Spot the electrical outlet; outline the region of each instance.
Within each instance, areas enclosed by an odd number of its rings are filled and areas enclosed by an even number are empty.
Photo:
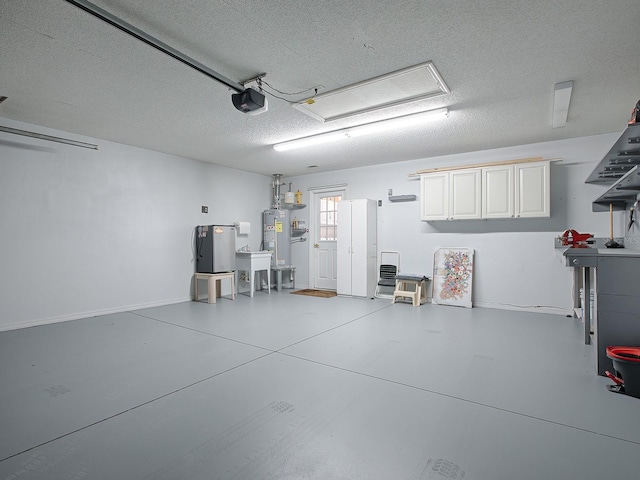
[[[208,206],[202,206],[201,208],[201,212],[206,214],[207,212],[208,214]]]

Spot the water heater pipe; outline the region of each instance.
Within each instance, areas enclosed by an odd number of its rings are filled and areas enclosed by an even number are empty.
[[[276,209],[280,209],[281,203],[281,198],[280,187],[285,184],[281,182],[282,174],[273,174],[272,176],[274,177],[272,183],[273,195],[273,199],[272,208]]]

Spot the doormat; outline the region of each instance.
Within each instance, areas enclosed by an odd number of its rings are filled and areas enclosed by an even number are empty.
[[[334,291],[321,290],[311,289],[304,289],[301,290],[290,292],[292,294],[311,296],[317,297],[328,298],[337,296],[337,293]]]

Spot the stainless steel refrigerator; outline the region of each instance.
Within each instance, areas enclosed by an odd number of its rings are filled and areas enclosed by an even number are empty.
[[[235,270],[235,239],[236,227],[228,225],[207,225],[196,227],[195,238],[196,268],[196,273],[213,273],[226,272]]]

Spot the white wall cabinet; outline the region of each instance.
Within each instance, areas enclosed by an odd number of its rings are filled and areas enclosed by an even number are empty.
[[[421,175],[421,219],[426,221],[439,220],[450,220],[481,219],[481,173],[479,169],[464,169],[460,170],[433,173]]]
[[[344,200],[338,203],[337,213],[338,217],[337,238],[337,293],[341,295],[348,295],[373,298],[378,278],[378,274],[376,270],[377,262],[377,208],[375,200],[365,199],[358,199],[354,200]]]
[[[503,166],[498,166],[482,168],[482,218],[509,218],[514,217],[515,211],[515,183],[514,178],[515,172],[514,165],[505,165]]]
[[[450,188],[449,197],[450,201],[449,205],[450,219],[454,220],[477,219],[481,219],[481,172],[477,169],[465,169],[450,171]]]
[[[420,175],[421,197],[421,220],[449,220],[449,172],[442,172]]]
[[[421,175],[421,221],[505,218],[550,217],[550,161],[503,165],[438,172]]]
[[[521,218],[546,217],[550,217],[550,161],[518,164],[515,165],[515,216]]]

